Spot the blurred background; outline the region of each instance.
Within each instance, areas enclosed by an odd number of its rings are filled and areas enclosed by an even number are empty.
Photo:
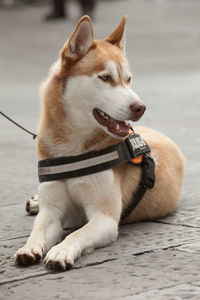
[[[70,34],[80,16],[84,13],[90,14],[93,19],[96,38],[101,39],[109,35],[114,28],[119,24],[123,15],[127,14],[127,53],[134,76],[133,81],[133,88],[147,105],[147,110],[139,124],[155,128],[165,133],[177,142],[186,156],[188,164],[181,206],[185,204],[189,196],[195,202],[199,193],[198,175],[200,170],[199,155],[200,137],[199,133],[200,125],[200,0],[111,0],[82,1],[66,1],[62,9],[56,11],[55,7],[60,1],[54,2],[34,0],[0,0],[0,110],[30,130],[36,133],[39,116],[39,86],[46,76],[50,65],[56,60],[60,50]],[[37,166],[36,143],[31,137],[10,123],[0,115],[0,157],[1,205],[24,203],[27,198],[35,193],[37,185]]]

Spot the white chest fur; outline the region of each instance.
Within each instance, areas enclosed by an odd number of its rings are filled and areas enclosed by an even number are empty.
[[[98,207],[107,198],[109,198],[109,196],[112,192],[114,184],[114,173],[112,169],[90,175],[66,180],[66,185],[71,199],[79,205],[83,207]]]

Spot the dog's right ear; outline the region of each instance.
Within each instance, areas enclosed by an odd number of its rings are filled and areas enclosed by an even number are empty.
[[[92,22],[89,16],[83,16],[79,21],[75,29],[69,38],[64,47],[61,53],[62,58],[69,58],[73,60],[76,60],[84,56],[88,51],[93,44],[94,40],[94,34]]]

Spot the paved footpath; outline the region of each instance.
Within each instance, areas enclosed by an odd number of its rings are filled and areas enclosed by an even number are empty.
[[[179,144],[187,159],[187,166],[181,200],[179,206],[173,214],[158,221],[135,224],[121,227],[118,241],[103,249],[99,249],[91,255],[81,257],[70,272],[54,273],[45,269],[42,263],[26,269],[14,266],[13,255],[17,249],[23,245],[31,230],[34,218],[26,215],[24,202],[37,191],[37,169],[36,142],[29,136],[0,116],[0,300],[43,299],[87,299],[98,300],[116,299],[131,300],[160,299],[165,300],[200,299],[200,193],[199,182],[200,164],[199,160],[200,144],[200,30],[200,1],[168,0],[124,0],[122,1],[102,1],[98,4],[95,28],[96,36],[102,38],[108,35],[124,14],[128,14],[127,52],[134,75],[133,86],[146,104],[148,108],[140,124],[158,129],[170,136]],[[45,77],[49,66],[56,58],[59,50],[72,30],[79,13],[74,3],[70,3],[70,20],[48,24],[41,21],[47,7],[18,7],[8,10],[0,9],[0,109],[31,130],[36,131],[39,115],[38,86]]]

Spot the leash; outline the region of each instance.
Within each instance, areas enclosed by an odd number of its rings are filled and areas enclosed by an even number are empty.
[[[33,141],[37,136],[37,135],[28,130],[13,120],[1,111],[0,110],[0,114],[14,124],[26,132],[33,136]]]

